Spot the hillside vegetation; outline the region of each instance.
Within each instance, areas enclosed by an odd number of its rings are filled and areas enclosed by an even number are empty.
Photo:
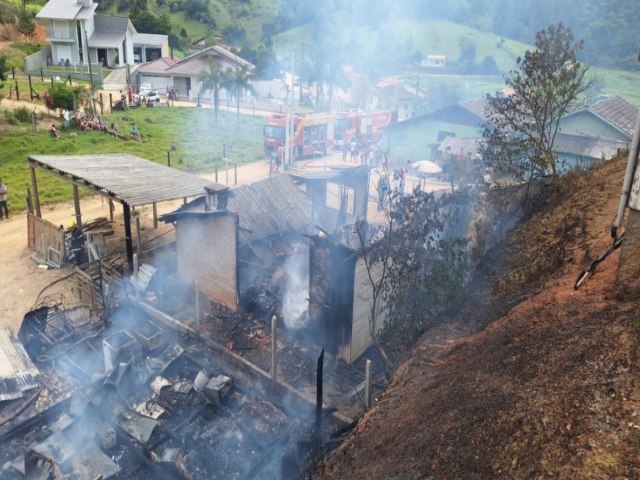
[[[582,479],[636,478],[639,473],[640,386],[638,380],[638,349],[640,345],[640,317],[635,303],[615,300],[615,274],[619,253],[609,256],[578,292],[572,288],[578,273],[611,242],[608,232],[617,204],[626,162],[621,158],[584,174],[577,174],[548,189],[546,206],[485,256],[460,306],[427,333],[397,369],[389,387],[344,443],[320,467],[320,478],[415,479],[489,478],[504,479],[553,478]]]

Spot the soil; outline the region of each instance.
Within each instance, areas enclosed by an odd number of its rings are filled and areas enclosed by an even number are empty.
[[[369,479],[538,478],[595,479],[639,478],[640,391],[637,380],[640,321],[635,303],[615,300],[615,278],[619,250],[606,259],[579,290],[573,290],[578,273],[612,242],[608,232],[617,208],[626,161],[622,157],[589,173],[570,176],[548,194],[549,204],[489,253],[481,263],[464,303],[439,325],[427,332],[395,371],[388,388],[340,446],[320,464],[319,479],[365,478]]]

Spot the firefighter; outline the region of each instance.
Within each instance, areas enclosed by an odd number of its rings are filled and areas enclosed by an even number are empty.
[[[83,251],[84,243],[84,237],[81,229],[77,226],[76,222],[71,222],[71,249],[74,256],[74,262],[77,267],[82,264]]]

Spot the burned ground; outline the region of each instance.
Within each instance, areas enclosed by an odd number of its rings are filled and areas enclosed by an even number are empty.
[[[411,479],[416,478],[635,478],[640,474],[638,428],[639,391],[636,378],[639,320],[635,304],[615,301],[613,286],[618,253],[607,259],[581,289],[574,292],[573,285],[580,270],[608,245],[610,223],[616,210],[625,164],[622,158],[588,173],[574,176],[551,190],[541,211],[489,253],[490,261],[482,262],[465,303],[458,309],[452,309],[446,321],[431,328],[395,372],[392,382],[381,398],[339,449],[327,458],[319,476],[325,478]]]

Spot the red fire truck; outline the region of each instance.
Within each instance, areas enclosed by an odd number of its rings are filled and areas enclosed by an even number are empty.
[[[341,149],[344,145],[349,143],[350,139],[355,136],[356,140],[359,144],[370,142],[376,142],[381,138],[383,128],[387,126],[391,123],[392,116],[391,112],[354,112],[341,114],[335,117],[335,145],[336,149]]]
[[[293,124],[291,141],[293,158],[297,160],[303,157],[312,156],[325,156],[328,149],[334,146],[334,115],[323,113],[305,115],[296,115],[292,117]],[[282,114],[277,114],[269,117],[264,127],[264,151],[267,156],[278,155],[282,154],[285,145],[287,118]]]

